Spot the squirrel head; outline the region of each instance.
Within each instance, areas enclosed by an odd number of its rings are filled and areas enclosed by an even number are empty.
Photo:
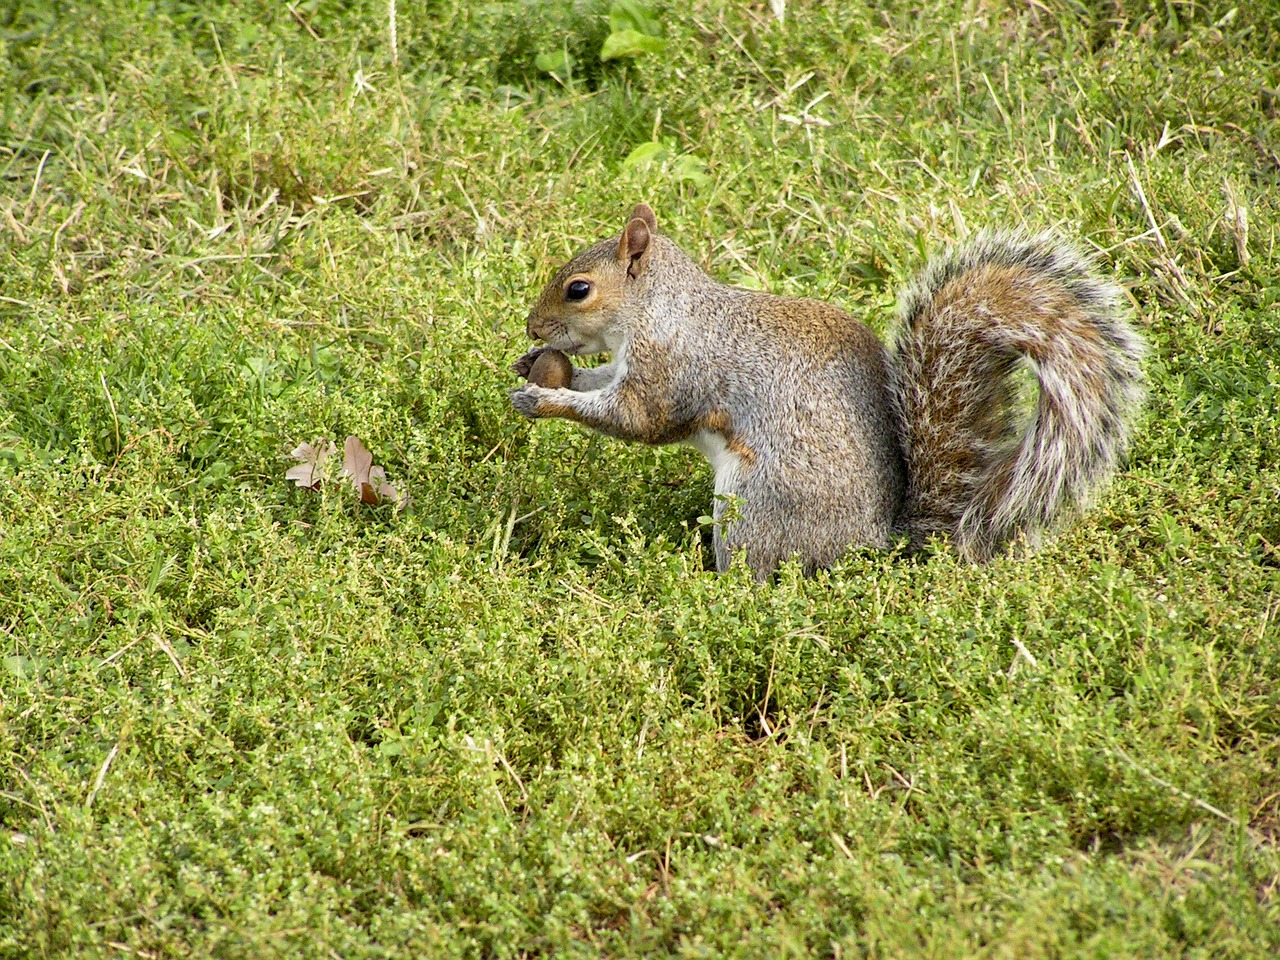
[[[645,276],[657,231],[656,217],[649,205],[641,203],[634,208],[620,236],[603,241],[580,253],[560,269],[541,295],[526,321],[527,334],[567,354],[589,355],[617,347],[613,335],[624,329],[627,319],[633,314],[636,285],[647,280]]]

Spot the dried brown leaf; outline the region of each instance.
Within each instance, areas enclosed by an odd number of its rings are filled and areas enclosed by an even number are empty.
[[[385,499],[403,506],[404,501],[399,492],[394,486],[386,481],[385,472],[381,466],[373,464],[371,453],[355,435],[347,437],[344,443],[344,461],[343,472],[353,483],[362,503],[376,505]]]
[[[400,503],[401,497],[397,489],[386,480],[384,468],[376,465],[370,471],[368,486],[372,486],[378,498],[388,500],[393,503]]]
[[[351,434],[344,441],[344,453],[343,474],[352,480],[357,489],[368,482],[370,471],[373,465],[372,455],[359,438]]]
[[[291,452],[291,456],[302,462],[286,470],[285,478],[300,487],[316,490],[325,476],[325,461],[336,452],[336,446],[330,441],[321,437],[312,444],[303,442]]]

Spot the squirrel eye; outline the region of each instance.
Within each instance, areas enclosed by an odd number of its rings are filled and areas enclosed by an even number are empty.
[[[585,299],[591,290],[591,286],[589,282],[584,280],[575,280],[568,284],[565,291],[565,298],[570,301],[580,301]]]

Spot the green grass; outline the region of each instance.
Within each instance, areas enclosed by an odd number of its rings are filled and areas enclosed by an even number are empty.
[[[384,0],[18,2],[0,9],[0,957],[308,957],[608,955],[1065,958],[1274,956],[1280,948],[1280,13],[1275,2],[935,0],[790,5],[781,25],[761,2],[652,6],[667,46],[663,55],[600,63],[608,3],[400,3],[394,57]],[[661,226],[721,279],[837,301],[883,331],[899,285],[944,243],[987,224],[1053,227],[1082,240],[1127,287],[1152,348],[1150,401],[1129,463],[1096,506],[1035,556],[967,568],[944,550],[914,560],[863,552],[811,580],[786,569],[773,585],[708,572],[709,469],[690,450],[648,450],[517,417],[506,400],[528,305],[558,261],[608,231],[642,198],[657,208]],[[336,487],[302,491],[283,479],[296,443],[356,433],[414,500],[407,510],[362,506]],[[569,52],[565,77],[538,71],[537,54]],[[653,139],[666,151],[649,165],[623,162]]]

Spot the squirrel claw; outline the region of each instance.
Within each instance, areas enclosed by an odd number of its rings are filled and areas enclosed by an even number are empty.
[[[544,346],[542,347],[536,347],[531,349],[515,361],[511,366],[511,370],[520,377],[527,379],[533,364],[537,358],[549,348]]]

